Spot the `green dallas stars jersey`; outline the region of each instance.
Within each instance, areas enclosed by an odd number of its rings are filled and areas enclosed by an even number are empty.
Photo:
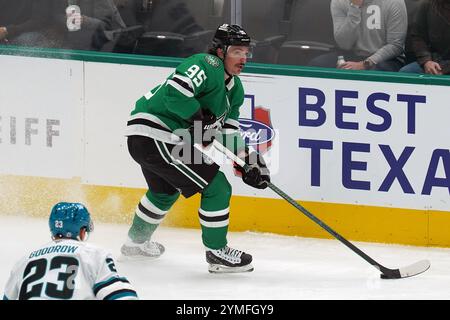
[[[178,129],[185,129],[192,125],[192,117],[200,108],[208,110],[217,117],[219,126],[224,134],[225,145],[232,146],[232,151],[236,152],[244,147],[244,142],[239,133],[239,109],[244,100],[244,92],[241,81],[236,75],[224,82],[224,76],[225,72],[223,62],[216,56],[203,53],[192,55],[182,62],[163,84],[159,85],[138,100],[128,122],[126,136],[136,135],[147,136],[159,140],[167,140],[164,142],[170,142],[166,132],[159,130],[161,127],[168,131],[172,132]],[[233,143],[229,144],[232,138]]]

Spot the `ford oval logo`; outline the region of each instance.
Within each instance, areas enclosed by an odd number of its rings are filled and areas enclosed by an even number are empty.
[[[275,134],[273,129],[267,125],[263,123],[251,119],[247,119],[239,118],[240,126],[240,132],[242,137],[247,145],[257,145],[266,143],[272,140]]]

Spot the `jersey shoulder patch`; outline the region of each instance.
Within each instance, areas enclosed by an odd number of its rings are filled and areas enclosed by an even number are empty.
[[[209,64],[216,68],[220,66],[220,61],[218,57],[211,55],[208,54],[204,56],[205,61]]]

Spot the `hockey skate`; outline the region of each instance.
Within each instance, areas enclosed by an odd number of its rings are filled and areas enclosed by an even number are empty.
[[[135,243],[129,238],[126,243],[121,247],[121,260],[125,260],[129,259],[133,260],[148,259],[155,259],[159,257],[164,253],[165,249],[163,245],[157,242],[148,240],[143,243]]]
[[[224,248],[216,250],[206,250],[206,260],[209,264],[208,271],[211,273],[229,273],[250,272],[254,270],[253,266],[251,265],[252,259],[251,255],[241,251],[225,246]]]

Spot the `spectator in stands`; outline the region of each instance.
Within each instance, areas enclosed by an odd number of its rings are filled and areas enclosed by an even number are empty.
[[[407,13],[404,0],[331,0],[331,12],[333,20],[335,39],[339,49],[330,53],[319,56],[311,60],[310,65],[333,68],[336,64],[338,56],[344,56],[346,62],[338,68],[354,70],[367,70],[398,71],[404,64],[404,46],[407,29]]]
[[[411,35],[412,49],[416,57],[417,61],[407,65],[400,70],[401,72],[418,73],[425,73],[435,75],[450,74],[450,0],[431,0],[429,1],[424,1],[418,9],[416,18],[411,31]]]
[[[200,48],[196,42],[188,43],[184,41],[186,35],[192,35],[204,30],[196,21],[194,17],[188,8],[185,0],[115,0],[115,3],[123,19],[128,27],[139,25],[143,27],[144,36],[138,35],[138,39],[139,43],[133,43],[133,47],[129,46],[127,49],[123,46],[117,50],[120,52],[132,52],[137,45],[139,53],[174,56],[187,56],[197,52],[206,50],[206,45],[210,40],[210,34],[208,34],[204,47]],[[158,33],[162,36],[158,38],[156,33]]]
[[[128,26],[139,24],[144,26],[145,31],[164,31],[182,34],[190,34],[204,29],[197,24],[197,23],[187,7],[185,1],[181,0],[115,0],[118,9],[124,20]]]
[[[114,0],[52,0],[52,5],[51,9],[52,19],[51,23],[54,35],[61,40],[61,47],[67,49],[90,50],[104,50],[104,46],[108,43],[114,40],[114,34],[119,33],[121,29],[125,28],[125,24],[122,19],[113,1]],[[65,11],[70,5],[74,5],[78,6],[80,12],[76,12],[73,17]]]
[[[49,46],[48,40],[41,31],[48,17],[47,14],[47,0],[34,1],[30,0],[17,0],[13,1],[7,0],[0,0],[0,43],[7,43],[15,45],[32,46]]]

